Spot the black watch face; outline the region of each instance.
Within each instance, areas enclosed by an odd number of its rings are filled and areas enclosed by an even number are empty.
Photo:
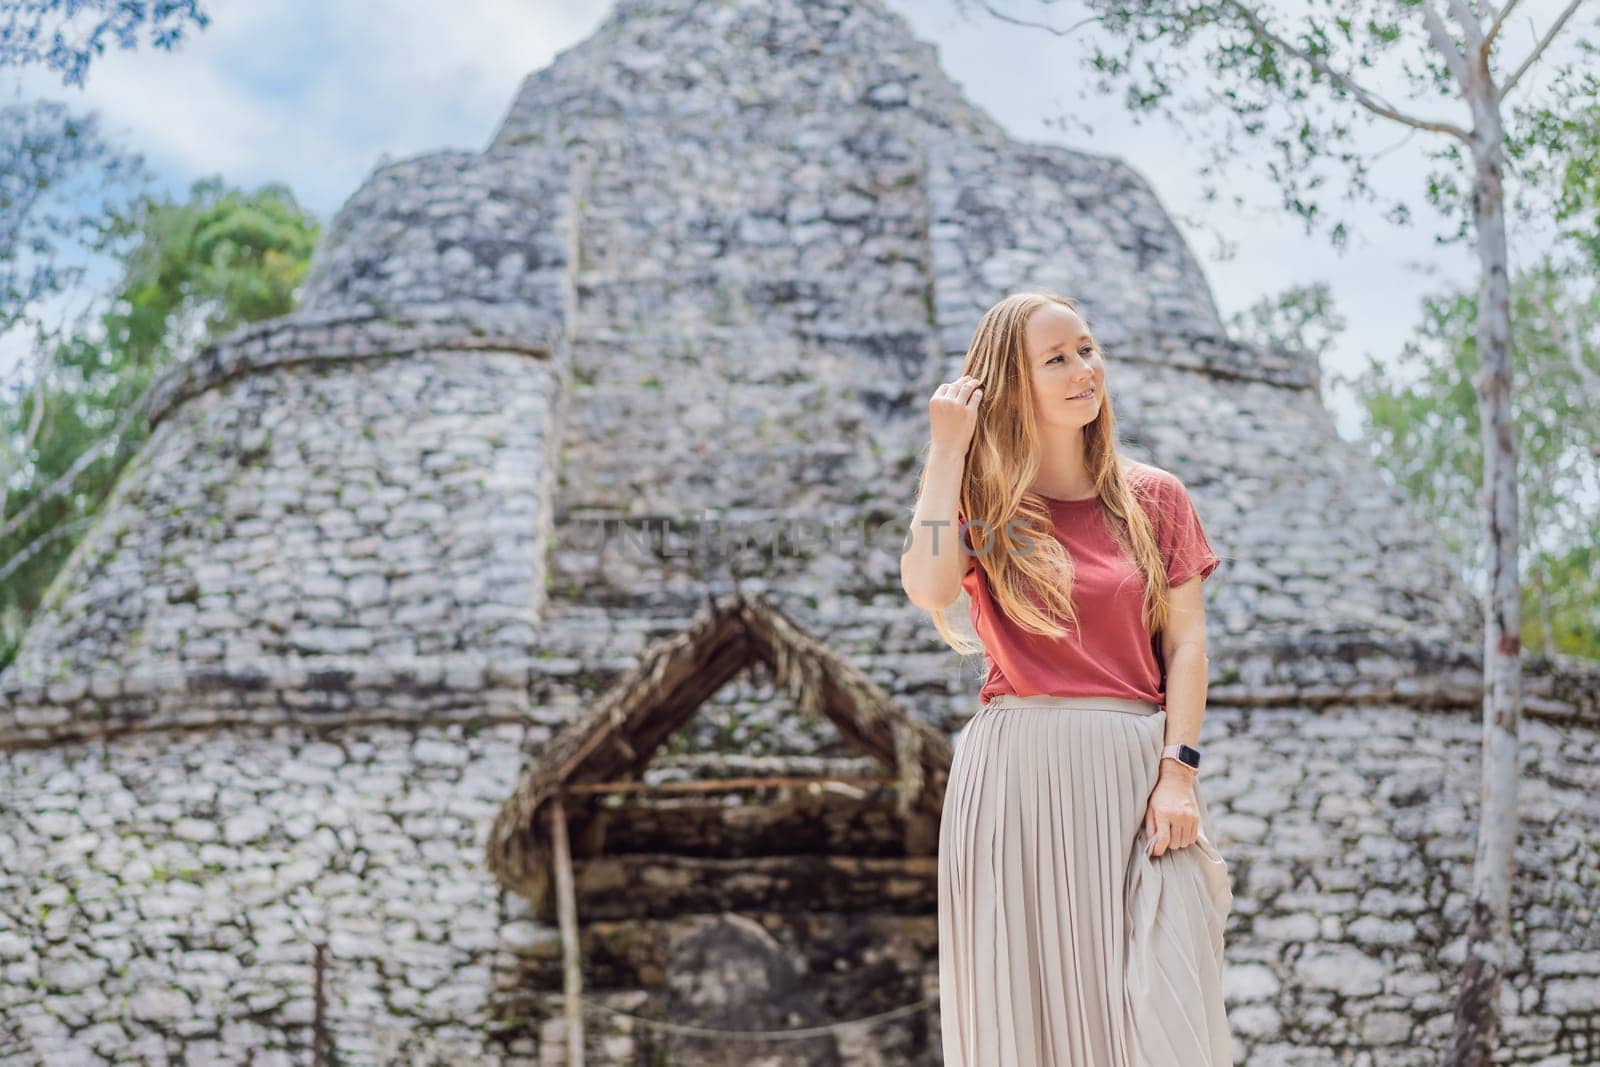
[[[1200,760],[1200,754],[1198,750],[1185,744],[1180,745],[1179,757],[1181,761],[1198,770]]]

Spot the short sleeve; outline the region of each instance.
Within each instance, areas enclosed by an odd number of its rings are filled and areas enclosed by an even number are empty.
[[[1198,574],[1203,580],[1215,571],[1222,561],[1212,549],[1197,511],[1186,488],[1178,478],[1166,472],[1160,472],[1156,484],[1155,501],[1158,506],[1157,540],[1167,571],[1169,585],[1175,588]]]

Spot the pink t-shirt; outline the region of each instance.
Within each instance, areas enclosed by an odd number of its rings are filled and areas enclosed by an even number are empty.
[[[989,669],[979,700],[986,705],[995,694],[1115,696],[1165,704],[1165,680],[1158,636],[1148,633],[1142,623],[1143,582],[1137,569],[1112,540],[1099,499],[1061,500],[1046,497],[1054,522],[1054,536],[1064,545],[1074,565],[1073,599],[1079,627],[1066,637],[1050,638],[1023,630],[1007,619],[991,596],[987,578],[959,512],[961,539],[968,556],[962,586],[970,596],[972,623],[983,645]],[[1131,476],[1150,478],[1153,486],[1145,503],[1171,586],[1178,586],[1198,573],[1203,580],[1220,565],[1185,487],[1174,474],[1144,466]]]

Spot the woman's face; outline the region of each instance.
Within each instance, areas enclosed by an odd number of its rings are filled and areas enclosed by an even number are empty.
[[[1035,419],[1041,424],[1054,424],[1077,428],[1092,422],[1097,416],[1104,394],[1104,369],[1103,360],[1080,316],[1069,308],[1056,304],[1047,304],[1033,313],[1025,325],[1024,336],[1032,382]],[[1077,397],[1087,390],[1093,391],[1086,398]]]

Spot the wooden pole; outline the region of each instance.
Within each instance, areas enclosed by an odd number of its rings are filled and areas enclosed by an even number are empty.
[[[563,967],[568,1055],[567,1060],[568,1067],[584,1067],[584,1039],[580,1000],[581,984],[579,941],[576,913],[575,887],[562,794],[558,792],[550,798],[549,809],[550,831],[556,880],[558,921],[563,945]]]
[[[564,788],[569,795],[586,795],[640,792],[681,793],[713,793],[759,788],[803,788],[835,784],[862,787],[891,787],[900,784],[900,779],[895,777],[841,776],[777,776],[765,777],[751,776],[737,778],[649,783],[631,780],[607,782],[582,782],[569,784]]]

